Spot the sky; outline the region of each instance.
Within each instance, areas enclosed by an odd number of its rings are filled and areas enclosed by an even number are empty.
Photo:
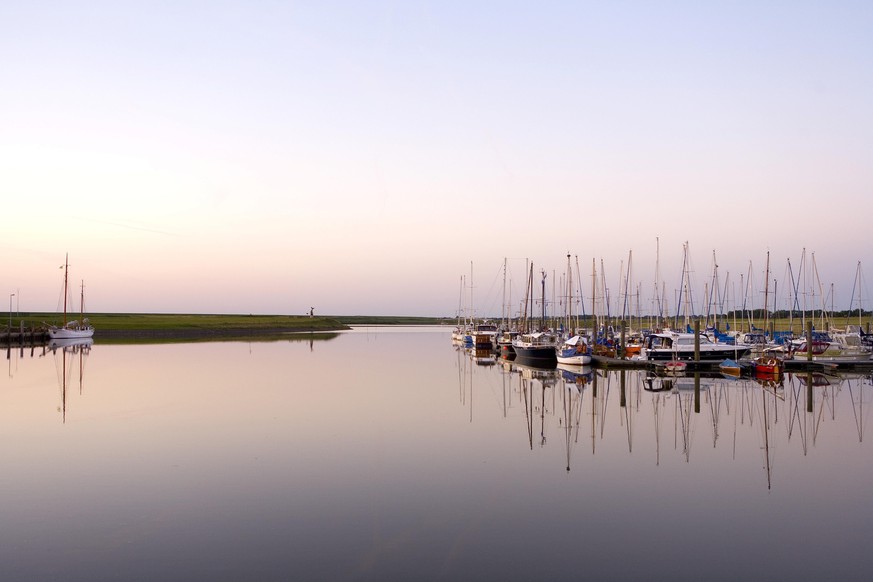
[[[594,2],[376,1],[114,1],[1,2],[0,10],[0,170],[3,234],[0,244],[0,293],[6,288],[16,311],[56,310],[60,303],[64,257],[69,252],[70,280],[85,287],[86,309],[93,312],[302,314],[314,306],[316,314],[454,316],[465,298],[479,314],[500,314],[504,299],[503,266],[506,258],[511,299],[522,294],[527,260],[559,282],[570,254],[589,280],[594,267],[614,298],[621,287],[640,288],[641,304],[649,304],[657,281],[674,296],[687,270],[699,306],[715,269],[730,301],[762,302],[767,255],[780,303],[787,303],[788,271],[838,309],[872,308],[864,271],[871,269],[873,195],[873,4],[867,1]]]

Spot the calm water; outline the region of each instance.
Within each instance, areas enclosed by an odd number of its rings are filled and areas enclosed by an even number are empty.
[[[873,451],[867,429],[873,392],[870,378],[812,378],[787,376],[781,386],[703,377],[696,403],[692,377],[667,385],[647,381],[645,372],[571,374],[547,373],[473,356],[452,346],[448,330],[369,328],[318,341],[230,342],[124,346],[95,344],[87,354],[27,348],[6,353],[8,372],[0,381],[0,580],[354,580],[465,579],[488,580],[579,579],[612,580],[868,580],[873,572]]]

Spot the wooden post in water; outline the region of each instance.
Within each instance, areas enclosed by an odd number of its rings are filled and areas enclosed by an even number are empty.
[[[813,327],[812,321],[807,321],[806,337],[807,349],[807,361],[812,363],[813,357],[812,327]]]
[[[806,409],[807,413],[813,413],[813,374],[810,369],[807,373],[807,392],[806,396],[807,400],[807,405]]]
[[[694,359],[696,363],[700,361],[700,339],[699,335],[700,331],[700,322],[699,318],[695,318],[694,323]]]
[[[626,405],[626,373],[624,369],[620,369],[620,407],[625,409]]]
[[[699,415],[700,412],[700,373],[695,371],[694,376],[694,412]]]

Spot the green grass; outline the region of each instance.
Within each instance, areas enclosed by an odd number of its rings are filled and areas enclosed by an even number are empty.
[[[333,331],[347,329],[346,325],[333,318],[300,316],[270,315],[146,314],[119,314],[95,313],[86,315],[97,331],[124,332],[177,330],[178,331],[226,331],[230,330],[273,331]],[[13,326],[17,327],[19,321],[23,321],[26,327],[39,326],[45,323],[60,323],[60,317],[53,313],[22,313],[18,315],[13,314]]]

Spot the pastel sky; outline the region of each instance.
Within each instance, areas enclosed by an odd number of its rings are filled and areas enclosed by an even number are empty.
[[[770,253],[771,275],[787,293],[787,262],[798,273],[803,253],[838,310],[861,298],[870,310],[869,288],[853,289],[858,265],[870,270],[873,203],[873,4],[869,1],[594,2],[372,1],[97,1],[0,2],[0,188],[4,231],[0,247],[0,289],[17,294],[19,310],[54,310],[58,307],[64,253],[70,253],[71,279],[85,282],[87,309],[96,312],[300,313],[312,306],[321,314],[453,315],[458,308],[461,275],[473,281],[476,311],[500,314],[503,258],[509,257],[515,296],[521,294],[525,257],[558,280],[570,252],[589,276],[592,262],[604,271],[609,286],[618,287],[632,251],[632,280],[649,303],[657,263],[668,294],[679,286],[686,240],[695,292],[702,295],[717,256],[720,276],[740,293],[740,275],[752,277],[760,303],[766,254]]]

